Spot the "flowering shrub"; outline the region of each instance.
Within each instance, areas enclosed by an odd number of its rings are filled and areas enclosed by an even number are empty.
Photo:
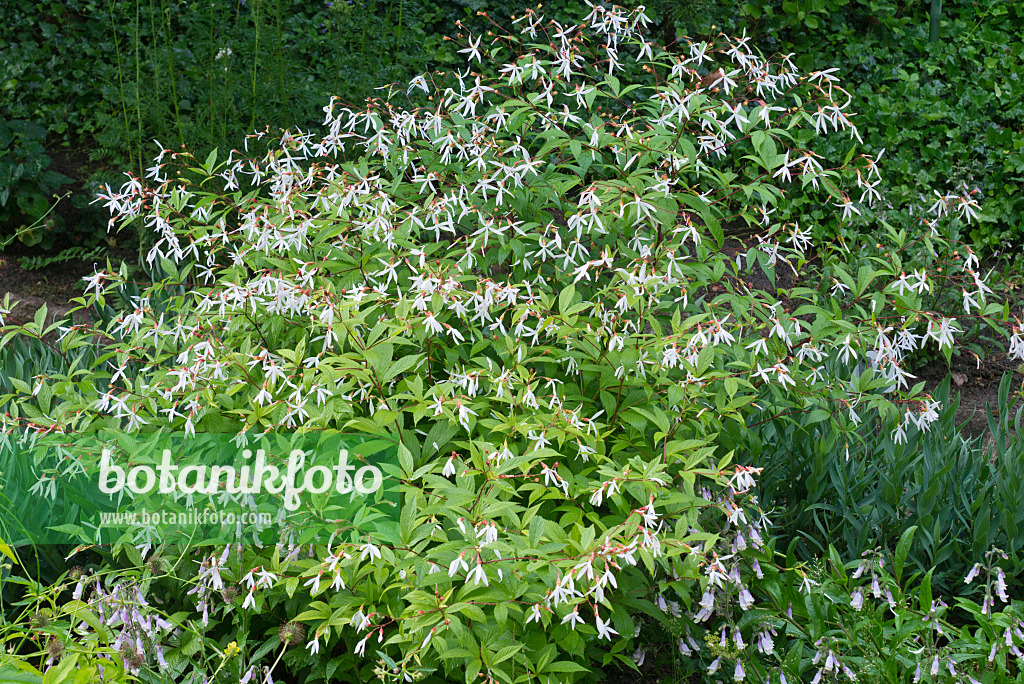
[[[643,662],[646,635],[671,626],[680,650],[708,652],[701,635],[731,635],[730,655],[707,660],[711,675],[729,662],[731,679],[780,677],[756,608],[778,589],[767,569],[779,561],[752,490],[758,470],[719,450],[717,433],[763,409],[848,430],[869,413],[897,418],[897,440],[911,423],[925,429],[937,414],[906,368],[910,356],[926,346],[949,354],[966,326],[997,324],[1004,307],[993,301],[969,249],[946,238],[943,226],[971,220],[978,206],[971,196],[941,196],[919,221],[878,231],[888,250],[868,255],[810,242],[810,226],[774,224],[771,213],[792,196],[810,196],[847,219],[878,198],[879,167],[863,154],[833,165],[805,148],[814,135],[858,135],[832,72],[799,73],[787,56],[767,60],[725,35],[668,53],[643,40],[644,12],[594,7],[583,26],[563,26],[528,12],[516,22],[522,34],[468,37],[462,49],[471,69],[452,75],[426,74],[357,110],[332,101],[325,109],[325,136],[288,130],[262,158],[161,152],[147,174],[103,195],[116,223],[140,221],[154,230],[147,263],[161,275],[135,295],[126,270],[102,269],[89,278],[82,304],[107,312],[96,324],[60,326],[59,367],[30,381],[11,379],[4,428],[55,434],[98,430],[211,432],[339,430],[391,435],[398,442],[403,498],[395,533],[337,539],[331,546],[286,541],[281,547],[143,548],[160,559],[184,553],[158,581],[190,588],[177,620],[224,652],[231,641],[241,653],[218,676],[271,679],[278,662],[315,680],[344,672],[402,682],[427,677],[498,681],[577,681],[592,667]],[[162,651],[184,637],[151,630],[123,648],[132,671],[166,667],[176,676],[193,663],[186,648],[172,661]],[[798,672],[825,656],[825,673],[838,672],[825,640],[789,652]],[[142,567],[141,539],[126,537],[116,547]],[[11,334],[47,339],[40,321],[7,327]],[[65,464],[39,473],[48,483],[71,476]],[[258,635],[271,619],[285,626],[263,642]],[[627,64],[644,78],[624,83],[616,76]],[[100,585],[92,606],[115,590]]]

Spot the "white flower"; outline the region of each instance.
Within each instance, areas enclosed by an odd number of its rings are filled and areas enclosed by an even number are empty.
[[[801,581],[800,586],[801,590],[809,595],[813,587],[814,586],[818,585],[818,582],[812,580],[804,574]]]
[[[443,333],[444,329],[442,325],[438,322],[433,313],[428,311],[425,316],[424,323],[427,330],[430,334],[435,335]]]
[[[767,355],[768,351],[767,344],[765,338],[759,338],[752,343],[748,344],[745,348],[753,351],[755,355]],[[758,366],[758,367],[760,371],[760,366]]]
[[[561,624],[566,624],[564,623],[569,622],[572,629],[574,630],[577,623],[582,623],[585,621],[579,616],[577,608],[575,609],[567,615],[562,619]]]
[[[564,492],[566,497],[569,497],[568,488],[568,483],[560,477],[558,473],[552,468],[542,463],[542,474],[544,478],[544,482],[545,486],[552,485],[561,488]]]
[[[741,585],[738,598],[741,609],[748,610],[754,603],[754,598],[745,585]]]
[[[1005,603],[1009,603],[1009,598],[1007,594],[1007,589],[1004,572],[1001,568],[997,568],[996,587],[996,592],[1001,601]]]
[[[771,655],[774,651],[774,643],[769,629],[765,629],[758,637],[757,646],[758,651],[767,655]]]
[[[86,282],[85,293],[88,294],[90,290],[94,290],[96,294],[99,294],[102,287],[104,278],[108,276],[102,271],[97,271],[92,275],[81,278]]]
[[[313,587],[311,591],[312,594],[317,594],[320,584],[320,580],[323,573],[319,573],[305,582],[303,586],[312,586]]]
[[[970,307],[979,308],[979,305],[972,294],[968,292],[962,288],[963,303],[963,307],[966,314],[970,314],[972,308]]]
[[[497,525],[490,523],[478,527],[477,534],[478,539],[483,536],[483,540],[480,545],[483,547],[497,541],[498,535]]]
[[[599,615],[595,616],[599,638],[602,638],[610,640],[613,635],[618,635],[618,632],[614,630],[611,626],[607,624],[601,619]]]
[[[449,577],[454,577],[460,570],[460,565],[462,571],[468,571],[469,567],[462,555],[460,555],[454,559],[450,565],[448,573]]]
[[[426,74],[421,74],[410,81],[409,86],[407,92],[411,92],[412,88],[420,88],[425,92],[429,93],[429,88],[426,79]]]
[[[638,510],[642,517],[645,527],[654,528],[657,522],[657,516],[653,504],[653,500],[651,500],[647,506]]]
[[[486,573],[478,557],[477,563],[466,579],[467,584],[472,579],[474,584],[482,584],[485,586],[489,586],[489,584]]]
[[[482,37],[478,37],[475,42],[470,38],[468,47],[457,52],[460,53],[468,53],[468,58],[471,62],[474,59],[482,63],[482,56],[479,48],[481,47]]]
[[[955,319],[942,318],[938,330],[934,329],[933,322],[929,321],[926,337],[930,337],[936,340],[940,349],[947,345],[952,348],[954,343],[953,333],[958,333],[963,331],[955,326]]]
[[[862,609],[864,600],[863,592],[859,587],[853,593],[851,597],[851,607],[858,611]]]
[[[350,623],[353,626],[359,631],[365,630],[370,624],[370,617],[365,615],[360,608],[352,617]]]
[[[458,422],[462,425],[464,429],[469,430],[469,415],[476,416],[476,412],[472,410],[468,407],[461,403],[461,401],[457,400],[456,405],[458,413]]]
[[[452,455],[447,461],[442,471],[442,475],[445,477],[449,477],[455,475],[456,471],[455,466],[455,459]]]
[[[30,489],[30,493],[55,500],[57,491],[56,477],[43,475]]]

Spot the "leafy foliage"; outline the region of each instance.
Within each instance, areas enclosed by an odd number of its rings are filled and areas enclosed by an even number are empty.
[[[945,3],[940,41],[928,42],[928,3],[885,2],[876,0],[832,3],[757,1],[744,6],[765,51],[795,52],[797,63],[803,68],[826,61],[846,82],[866,134],[863,148],[877,153],[884,148],[890,197],[916,198],[922,185],[946,192],[964,186],[984,197],[985,213],[969,233],[973,246],[988,253],[1021,245],[1024,222],[1024,139],[1019,123],[1024,112],[1024,59],[1024,19],[1019,5],[992,0],[978,3]],[[821,153],[835,155],[835,148],[825,141]],[[827,229],[834,235],[845,232],[830,222]]]
[[[857,559],[863,550],[877,549],[892,558],[900,541],[911,527],[918,530],[905,550],[907,568],[923,574],[932,569],[933,590],[947,597],[976,594],[977,588],[963,583],[963,578],[986,550],[996,545],[1010,556],[1003,565],[1013,581],[1021,574],[1024,517],[1015,503],[1021,496],[1022,461],[1020,441],[1007,438],[1013,428],[1007,403],[1010,375],[1003,379],[999,409],[1001,424],[992,428],[998,450],[994,455],[985,438],[964,439],[954,422],[959,400],[950,396],[948,379],[936,393],[938,417],[927,432],[911,428],[904,442],[896,442],[880,420],[868,420],[855,434],[836,431],[829,423],[802,423],[769,417],[756,432],[747,432],[746,443],[723,438],[725,448],[752,452],[754,462],[765,469],[758,478],[762,504],[774,511],[773,520],[784,529],[782,536],[802,540],[797,550],[805,560],[820,558],[832,544],[839,549],[844,562]]]
[[[57,263],[75,260],[87,260],[100,258],[103,252],[99,246],[90,249],[80,246],[73,246],[64,249],[52,255],[43,255],[32,257],[19,257],[18,262],[20,267],[25,270],[40,270]]]
[[[530,4],[415,0],[376,0],[321,2],[290,0],[215,0],[200,4],[178,0],[142,0],[119,2],[37,0],[8,8],[0,33],[0,119],[31,121],[33,149],[11,164],[29,163],[6,214],[14,207],[19,224],[42,214],[52,203],[53,178],[27,170],[47,163],[42,145],[85,160],[74,180],[85,190],[71,196],[78,210],[86,210],[95,193],[93,183],[118,177],[126,167],[142,175],[152,140],[196,150],[240,148],[256,126],[309,128],[317,124],[321,107],[332,95],[353,103],[375,94],[375,88],[394,81],[404,83],[423,70],[452,67],[459,58],[447,36],[456,32],[458,20],[479,33],[489,29],[490,20],[475,13],[490,8],[503,23]],[[80,228],[90,246],[106,235],[106,222],[94,214],[81,214],[88,226],[55,226],[55,234]],[[582,16],[580,3],[555,3],[564,20]],[[0,165],[0,192],[7,185]],[[28,239],[37,241],[42,234],[34,230]]]
[[[783,417],[853,436],[861,423],[879,417],[898,443],[940,418],[904,368],[913,354],[929,349],[948,355],[969,324],[1009,335],[1013,356],[1024,357],[1024,339],[985,284],[976,256],[954,237],[978,215],[975,196],[946,191],[932,206],[894,210],[905,222],[879,220],[878,160],[849,151],[839,161],[818,156],[810,147],[819,136],[859,136],[836,78],[827,71],[800,72],[789,58],[763,59],[745,39],[684,40],[669,52],[644,39],[644,12],[592,7],[583,25],[565,26],[528,11],[517,19],[517,34],[463,35],[456,46],[471,68],[419,76],[355,108],[329,101],[322,136],[296,130],[256,135],[269,152],[194,155],[163,148],[144,176],[102,193],[117,222],[148,226],[152,282],[141,284],[109,266],[92,275],[78,304],[104,313],[92,324],[6,325],[0,349],[59,334],[55,352],[70,362],[25,378],[22,366],[1,398],[3,427],[59,441],[74,433],[349,431],[389,435],[398,445],[402,506],[397,529],[317,543],[290,529],[273,548],[254,544],[238,529],[227,546],[177,545],[134,529],[109,549],[124,566],[97,568],[96,581],[75,578],[89,633],[113,637],[130,674],[240,682],[279,676],[279,665],[297,680],[582,681],[618,665],[638,668],[651,644],[690,656],[678,667],[733,681],[853,675],[903,682],[922,667],[948,681],[1008,681],[1015,671],[1017,619],[995,551],[985,558],[985,608],[961,603],[968,625],[953,624],[931,590],[931,574],[904,579],[909,533],[896,544],[892,578],[874,555],[849,567],[832,548],[816,570],[780,549],[754,493],[757,454],[727,445]],[[878,253],[815,241],[811,228],[781,217],[794,201],[866,227],[877,221]],[[59,487],[92,462],[67,458],[57,465],[36,464],[40,487]]]
[[[41,126],[25,121],[0,121],[0,225],[8,242],[15,236],[27,246],[41,245],[44,249],[52,244],[57,234],[55,224],[51,221],[44,224],[43,220],[49,212],[53,191],[71,181],[66,177],[49,169],[50,161],[43,146],[45,131]],[[18,224],[23,217],[33,225]]]

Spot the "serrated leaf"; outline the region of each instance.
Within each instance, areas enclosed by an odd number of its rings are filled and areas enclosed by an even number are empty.
[[[564,314],[568,313],[568,310],[572,302],[575,295],[575,285],[571,283],[560,292],[558,300],[559,304],[559,311]]]

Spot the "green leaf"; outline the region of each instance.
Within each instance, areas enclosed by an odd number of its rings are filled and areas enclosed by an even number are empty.
[[[41,334],[44,331],[46,318],[48,309],[46,303],[43,303],[34,315],[34,322],[37,327],[38,325],[38,330]]]
[[[619,96],[621,89],[620,82],[618,78],[612,75],[608,75],[606,78],[606,82],[611,86],[613,95],[617,97]]]
[[[770,170],[775,168],[778,164],[778,154],[774,138],[769,134],[759,130],[752,135],[752,141],[765,168]]]
[[[22,665],[20,662],[18,666],[7,665],[0,667],[0,684],[38,684],[43,681],[43,676],[36,671],[23,670],[18,668]],[[31,667],[25,663],[23,664],[27,667]]]
[[[820,179],[827,192],[832,196],[832,198],[839,202],[843,202],[843,198],[839,189],[831,179],[825,176],[819,176]]]
[[[423,356],[422,354],[411,355],[403,356],[393,363],[381,377],[381,382],[387,382],[400,374],[409,370],[417,365]]]
[[[930,610],[933,600],[931,586],[931,579],[934,568],[927,572],[923,579],[918,593],[919,601],[919,606],[921,610],[926,612]]]
[[[582,153],[582,146],[579,140],[571,139],[569,142],[569,148],[572,155],[574,159],[579,163]]]
[[[42,684],[57,684],[67,681],[72,680],[75,672],[75,667],[79,657],[78,653],[73,653],[66,656],[55,666],[46,671],[42,679]],[[30,681],[39,681],[37,680],[27,680]]]
[[[543,671],[546,672],[559,672],[563,673],[578,672],[589,672],[588,669],[572,661],[555,661],[547,666]]]
[[[399,462],[406,476],[411,476],[415,468],[413,458],[411,453],[404,443],[399,443],[398,450]]]
[[[207,173],[212,174],[217,159],[218,153],[218,149],[214,148],[209,154],[203,166]]]
[[[854,155],[856,148],[856,144],[853,144],[845,157],[843,164],[844,167],[848,165]]]
[[[19,564],[19,561],[14,552],[8,544],[2,540],[0,540],[0,552],[7,556],[15,565]]]
[[[575,295],[575,285],[571,283],[562,290],[559,295],[559,309],[561,313],[566,314],[572,302]]]
[[[491,661],[492,667],[506,660],[514,655],[523,647],[523,643],[514,645],[507,646],[498,651],[494,658]]]
[[[894,576],[898,583],[901,579],[904,566],[917,526],[911,526],[902,534],[897,544],[893,561]]]
[[[805,424],[809,426],[818,423],[831,419],[831,414],[827,411],[823,409],[813,409],[808,415]]]

